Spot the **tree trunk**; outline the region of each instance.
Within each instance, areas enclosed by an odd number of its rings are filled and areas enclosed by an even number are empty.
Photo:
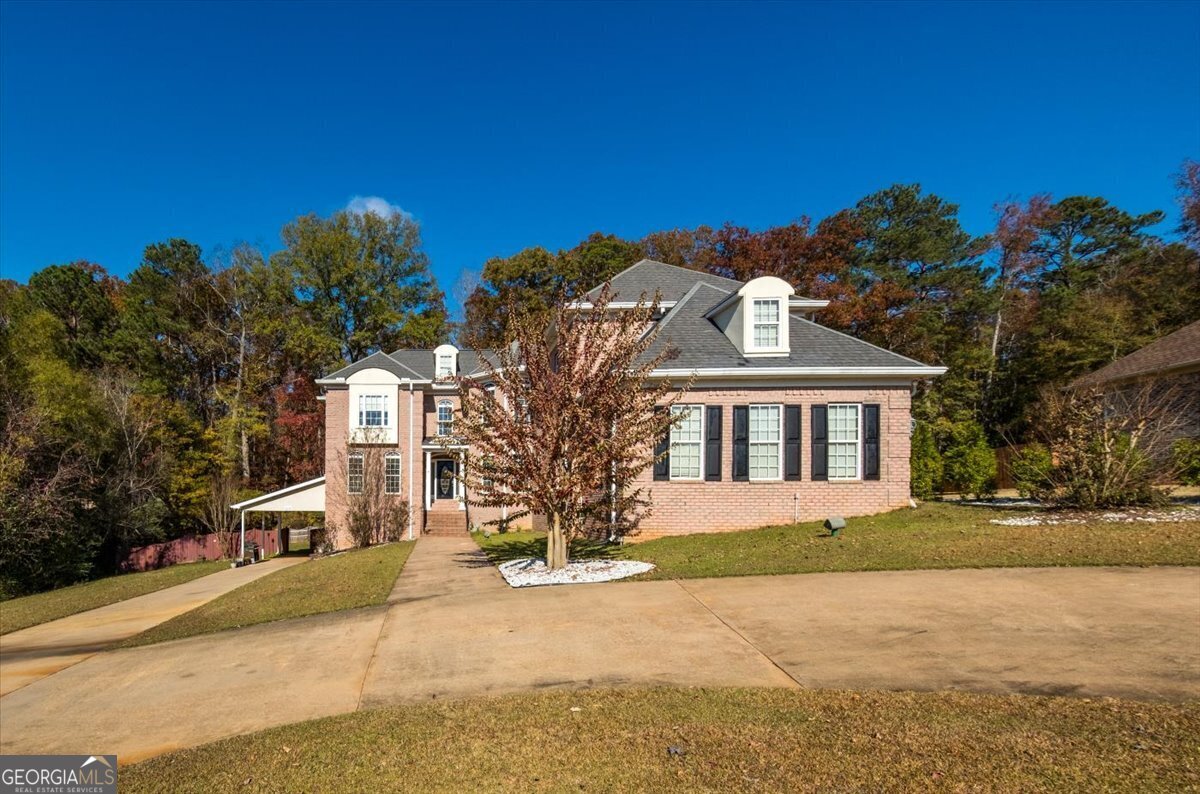
[[[548,569],[553,570],[560,569],[566,566],[567,558],[567,549],[560,516],[554,513],[547,539],[547,549],[546,564]]]

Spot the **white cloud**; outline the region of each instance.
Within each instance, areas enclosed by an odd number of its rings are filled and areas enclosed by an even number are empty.
[[[387,218],[395,214],[411,219],[412,215],[399,206],[392,204],[382,197],[376,196],[359,196],[352,197],[346,206],[348,212],[359,214],[374,213],[383,218]]]

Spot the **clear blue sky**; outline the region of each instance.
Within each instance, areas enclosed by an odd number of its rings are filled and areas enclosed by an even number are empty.
[[[178,235],[212,249],[246,241],[277,249],[280,225],[305,212],[331,213],[357,196],[380,196],[417,217],[440,284],[449,292],[461,271],[532,244],[567,248],[595,229],[635,238],[656,229],[731,221],[759,228],[807,214],[819,218],[891,183],[915,181],[959,204],[968,230],[987,232],[996,201],[1041,192],[1102,194],[1130,211],[1169,210],[1164,233],[1177,223],[1172,177],[1185,157],[1200,157],[1200,3],[726,4],[283,4],[5,4],[0,20],[0,275],[21,280],[44,265],[88,258],[123,276],[138,263],[145,244]]]

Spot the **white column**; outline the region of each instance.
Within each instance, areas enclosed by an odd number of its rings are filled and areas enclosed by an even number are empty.
[[[414,397],[413,384],[409,381],[409,413],[408,456],[409,471],[408,484],[408,539],[413,541],[414,533],[413,527],[414,517],[413,491],[414,483],[415,457],[414,436]]]
[[[428,450],[424,452],[425,462],[425,472],[423,492],[424,507],[427,511],[431,508],[430,499],[430,494],[431,476],[430,472],[431,458],[431,454]]]
[[[240,538],[239,563],[245,560],[245,510],[240,511]]]

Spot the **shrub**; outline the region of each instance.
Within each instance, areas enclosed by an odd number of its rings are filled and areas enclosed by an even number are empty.
[[[929,499],[940,489],[943,476],[943,461],[930,426],[922,421],[918,421],[913,435],[910,458],[911,472],[911,491],[914,498]]]
[[[978,497],[992,495],[995,491],[995,479],[997,466],[995,453],[988,443],[982,426],[970,419],[950,424],[943,456],[945,485],[949,488]]]
[[[1032,443],[1027,445],[1013,456],[1011,465],[1012,475],[1021,496],[1043,500],[1047,497],[1052,484],[1053,459],[1049,450],[1044,444]]]
[[[1173,453],[1174,463],[1179,481],[1186,485],[1200,485],[1200,437],[1178,439],[1173,446]]]
[[[1159,503],[1166,498],[1162,488],[1176,476],[1168,441],[1184,413],[1179,391],[1149,384],[1131,386],[1107,392],[1093,389],[1045,390],[1037,406],[1034,431],[1047,453],[1037,461],[1031,452],[1026,483],[1037,498],[1060,507],[1100,508]]]

